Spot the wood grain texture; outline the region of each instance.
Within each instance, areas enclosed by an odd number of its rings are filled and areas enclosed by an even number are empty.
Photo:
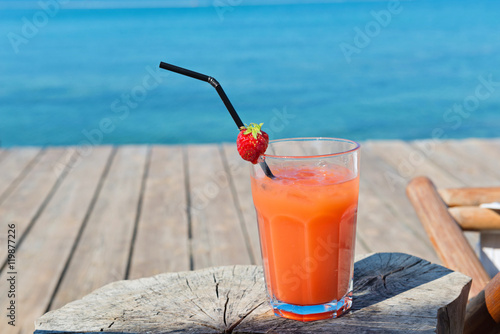
[[[420,146],[417,147],[410,142],[395,140],[393,141],[374,141],[376,147],[380,147],[377,151],[377,155],[389,163],[396,171],[396,173],[388,173],[384,171],[386,177],[394,186],[398,184],[404,187],[413,178],[424,175],[435,181],[436,187],[441,188],[461,187],[466,184],[456,177],[453,169],[447,169],[435,162],[436,151],[441,142],[437,141],[432,141],[420,142]]]
[[[375,144],[368,141],[362,148],[360,180],[360,203],[358,232],[367,242],[374,251],[393,251],[404,252],[434,261],[439,261],[423,229],[416,216],[408,213],[412,211],[411,207],[405,195],[405,183],[392,183],[390,175],[396,175],[397,171],[385,161],[380,158],[378,152],[382,150],[384,146]],[[378,238],[366,237],[363,233],[377,229]]]
[[[497,274],[488,284],[484,289],[485,293],[485,302],[489,313],[494,321],[498,324],[500,324],[500,274]]]
[[[33,165],[41,150],[40,148],[20,148],[18,149],[2,150],[2,156],[0,162],[0,170],[2,174],[0,178],[0,204],[23,178],[29,170],[28,166]]]
[[[465,238],[459,226],[449,214],[446,205],[442,200],[436,190],[434,184],[427,178],[423,177],[419,177],[412,180],[407,189],[408,196],[414,207],[417,214],[426,230],[433,245],[445,266],[454,270],[459,271],[473,278],[471,290],[471,297],[479,293],[490,279],[476,255]]]
[[[190,250],[188,230],[187,203],[185,166],[183,162],[183,156],[182,147],[164,146],[153,146],[149,166],[142,204],[132,256],[129,275],[131,279],[155,275],[164,272],[186,271],[190,269]]]
[[[500,161],[500,139],[470,139],[445,143],[438,141],[426,141],[423,146],[415,146],[411,142],[393,141],[382,141],[362,143],[361,160],[363,165],[365,145],[370,146],[377,156],[371,175],[362,171],[362,199],[358,219],[358,230],[356,252],[385,251],[401,250],[405,252],[414,254],[415,245],[421,248],[422,241],[417,238],[406,240],[398,244],[396,249],[384,234],[390,233],[392,224],[400,224],[399,217],[406,215],[414,217],[405,221],[406,227],[412,227],[406,223],[417,219],[410,205],[404,206],[398,204],[405,201],[401,197],[401,192],[392,192],[390,187],[404,188],[409,179],[418,175],[428,175],[440,188],[451,188],[477,186],[481,183],[474,182],[483,169],[488,171],[488,177],[480,182],[488,187],[498,185],[499,176],[498,161]],[[73,186],[69,185],[72,171],[65,177],[60,178],[61,170],[68,165],[73,166],[76,151],[83,148],[50,148],[43,150],[36,148],[1,149],[0,166],[0,222],[16,221],[20,223],[20,231],[29,231],[20,245],[20,254],[36,235],[42,235],[40,221],[55,219],[54,226],[58,226],[57,215],[57,203],[62,203],[66,195],[69,202],[82,197],[80,209],[77,203],[71,204],[75,209],[72,214],[76,216],[86,209],[85,191],[76,198],[72,195],[78,189],[88,189],[84,185],[87,175],[83,171],[84,177]],[[228,186],[229,193],[234,197],[223,196],[224,200],[208,201],[213,208],[208,209],[205,221],[197,231],[194,239],[195,243],[206,240],[217,243],[221,240],[207,235],[215,231],[206,227],[213,224],[218,225],[217,218],[220,210],[220,217],[238,217],[239,221],[234,223],[241,227],[244,243],[240,236],[235,236],[240,244],[238,249],[232,248],[232,257],[238,257],[237,252],[253,254],[254,260],[260,262],[260,255],[255,257],[255,250],[258,246],[257,234],[251,230],[256,228],[252,203],[243,198],[251,198],[248,184],[244,185],[248,177],[245,161],[235,160],[243,164],[241,170],[233,171],[231,156],[226,153],[221,165],[232,177],[233,186]],[[167,237],[161,232],[154,240],[140,237],[141,227],[145,220],[156,226],[163,223],[150,221],[157,218],[161,220],[162,214],[157,214],[166,208],[156,205],[160,200],[154,196],[163,196],[162,190],[168,192],[170,188],[161,190],[159,185],[148,195],[147,184],[137,230],[135,250],[144,250],[142,261],[146,261],[147,250],[154,260],[149,263],[142,263],[151,269],[166,263],[170,266],[185,263],[185,258],[158,260],[158,257],[169,254],[152,251],[143,245],[147,242],[159,242],[166,246],[174,246],[174,240],[180,244],[189,243],[193,240],[185,238],[182,224],[176,226],[177,230]],[[110,265],[99,263],[104,248],[100,244],[95,247],[86,247],[87,258],[93,257],[96,264],[83,261],[81,265],[69,263],[66,274],[71,276],[71,271],[76,270],[81,277],[74,280],[74,284],[84,286],[94,279],[101,280],[102,274],[93,274],[92,268],[87,276],[87,267],[97,266],[112,280],[124,278],[121,265]],[[50,246],[38,247],[43,243],[50,243],[51,239],[43,240],[37,239],[33,246],[39,249],[38,259],[40,263],[35,267],[40,269],[35,275],[32,270],[26,270],[22,281],[39,279],[40,283],[29,283],[46,285],[49,290],[52,283],[61,278],[60,290],[73,289],[74,285],[65,283],[66,278],[51,270],[58,270],[60,264],[50,263],[45,268],[43,264],[50,262],[53,250]],[[23,302],[19,312],[22,322],[28,324],[35,319],[20,314],[40,314],[37,310],[45,309],[37,303],[46,305],[43,291],[38,288],[33,297],[23,296],[22,300],[30,300],[30,306]],[[122,227],[130,234],[129,222],[134,221],[137,211],[131,209],[133,205],[113,217],[123,223],[112,222],[118,234],[123,235]],[[129,240],[119,247],[119,256],[126,258],[125,263],[130,263],[130,277],[138,277],[146,275],[146,269],[134,270],[134,259],[127,258],[131,245]],[[212,175],[197,184],[202,187],[188,189],[196,191],[212,191],[213,182],[226,186],[224,177],[217,173],[218,179],[213,179]],[[192,173],[204,172],[203,167],[212,164],[210,156],[207,160],[195,158],[191,164]],[[110,202],[116,202],[112,194],[124,192],[119,182],[114,182],[118,189],[114,192],[109,189],[98,200],[113,206]],[[440,156],[443,150],[448,151],[447,155],[454,156],[457,163],[445,164],[434,156]],[[157,213],[147,216],[146,210],[147,195],[152,197],[149,207]],[[88,166],[88,188],[92,185],[94,166]],[[56,240],[54,246],[66,244],[72,237],[72,232],[68,232],[68,241]],[[220,244],[227,245],[234,242],[230,233]],[[69,208],[64,207],[61,211],[62,218],[71,216]],[[5,248],[4,242],[6,237],[5,230],[0,236],[0,248]],[[34,265],[36,261],[23,256],[25,265]],[[186,197],[191,201],[200,193],[190,192]],[[6,283],[1,276],[0,291],[5,291]],[[476,170],[469,174],[468,169],[470,165],[476,165]],[[232,205],[236,213],[225,214]],[[54,259],[67,256],[63,250]],[[127,168],[135,169],[137,164],[132,162]],[[240,261],[226,261],[218,264],[238,263]],[[70,221],[65,228],[71,229],[74,222]],[[469,239],[473,246],[477,241],[476,237]],[[129,196],[139,196],[138,192],[129,192]],[[95,209],[87,212],[91,220]],[[175,200],[181,201],[182,195],[175,195]],[[165,154],[166,163],[170,163],[170,156]],[[216,151],[220,151],[218,145],[211,145]],[[392,238],[397,239],[399,233],[393,233]],[[246,263],[253,263],[250,256]],[[4,321],[0,326],[0,333],[3,329]],[[461,173],[455,174],[455,169],[459,169]],[[487,182],[491,177],[496,178],[491,182]],[[189,150],[188,146],[183,146],[183,150]],[[55,231],[49,227],[47,233]],[[162,242],[165,238],[170,238],[168,242]],[[184,270],[179,267],[171,270]],[[213,247],[206,241],[207,247]],[[136,177],[140,178],[140,170]],[[101,220],[100,224],[108,224]],[[156,156],[152,153],[151,160]],[[49,296],[53,291],[46,292]]]
[[[248,236],[250,252],[252,253],[253,263],[261,264],[261,256],[259,238],[257,219],[251,192],[250,175],[250,164],[242,159],[237,152],[236,145],[232,144],[223,144],[223,151],[227,161],[227,168],[231,177],[232,183],[234,184],[235,194],[246,232]]]
[[[463,230],[476,230],[474,231],[489,230],[500,229],[500,215],[497,211],[489,209],[477,207],[478,206],[458,206],[456,207],[452,207],[448,210],[451,215],[457,222]]]
[[[443,141],[436,145],[433,151],[432,158],[433,162],[453,174],[453,175],[467,186],[472,187],[485,187],[494,186],[495,182],[498,178],[494,173],[482,166],[481,159],[475,159],[470,156],[472,155],[464,154],[465,147],[462,141],[455,140],[453,141]],[[412,146],[421,150],[424,150],[429,143],[427,140],[412,142]],[[440,188],[442,186],[436,185]]]
[[[100,147],[93,149],[92,153],[84,158],[79,165],[70,170],[60,187],[36,222],[16,253],[16,270],[19,274],[17,278],[17,296],[16,301],[18,313],[15,327],[7,326],[5,322],[0,323],[0,333],[32,333],[34,329],[34,320],[46,311],[77,237],[82,224],[103,172],[108,158],[111,152],[111,147]],[[6,293],[0,295],[0,306],[6,310],[10,301]],[[5,282],[9,276],[8,271],[4,270],[0,276],[0,281]]]
[[[449,207],[458,206],[478,206],[483,203],[500,202],[500,187],[464,187],[462,188],[456,188],[438,189],[438,191],[444,201]]]
[[[42,211],[44,206],[47,202],[54,187],[61,174],[53,168],[54,164],[64,152],[63,148],[47,149],[33,167],[18,185],[0,205],[0,226],[6,226],[13,223],[16,225],[16,237],[17,247],[21,247],[20,240],[38,214]],[[0,249],[7,249],[7,233],[0,233]],[[0,256],[0,264],[6,260],[7,252],[3,252]]]
[[[169,273],[137,280],[115,282],[100,289],[80,300],[71,303],[58,310],[46,314],[36,321],[36,333],[51,333],[56,331],[75,332],[87,331],[102,332],[144,333],[149,332],[176,333],[182,332],[197,333],[380,333],[462,333],[466,299],[471,280],[464,275],[415,257],[398,253],[381,253],[358,258],[355,267],[353,308],[350,313],[337,319],[305,323],[275,317],[267,302],[261,266],[232,266],[209,268],[192,272]]]
[[[483,141],[479,142],[474,139],[465,139],[461,140],[447,141],[442,144],[443,148],[452,152],[461,158],[469,169],[471,165],[480,170],[481,178],[493,177],[489,183],[472,185],[475,187],[495,187],[500,188],[500,181],[497,180],[500,176],[500,171],[498,167],[498,161],[500,158],[500,145],[493,145],[489,146],[486,144],[492,144],[496,142],[492,141]]]
[[[144,146],[121,146],[117,150],[110,167],[108,175],[103,184],[93,209],[89,217],[61,283],[51,305],[53,309],[81,297],[95,289],[113,281],[124,279],[129,256],[130,244],[132,239],[138,204],[148,148]]]
[[[188,147],[188,171],[190,199],[190,213],[192,229],[192,252],[194,269],[220,265],[241,264],[247,264],[251,262],[248,250],[248,242],[242,229],[242,224],[234,203],[233,194],[230,187],[229,176],[225,170],[219,147],[212,145],[197,145]]]
[[[393,187],[400,185],[406,187],[407,183],[413,178],[420,176],[425,176],[431,179],[435,183],[438,188],[451,188],[462,187],[467,185],[472,186],[466,183],[467,179],[463,180],[455,175],[455,169],[451,166],[444,166],[440,161],[440,156],[442,141],[432,140],[414,142],[390,141],[375,142],[380,146],[377,154],[392,165],[397,171],[397,173],[390,173],[384,171],[388,179],[394,184]],[[479,234],[476,232],[466,232],[465,235],[470,245],[478,251],[477,245],[479,241]],[[407,214],[416,217],[409,203],[403,211]]]
[[[490,171],[497,175],[500,171],[498,168],[498,162],[500,159],[500,141],[497,137],[489,140],[479,139],[469,139],[463,142],[463,146],[464,145],[468,147],[482,155],[481,159],[482,164],[489,168]]]

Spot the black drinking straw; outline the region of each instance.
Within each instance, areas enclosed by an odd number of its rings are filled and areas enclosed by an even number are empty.
[[[244,125],[240,118],[221,86],[215,78],[196,72],[183,68],[170,64],[161,61],[159,67],[163,69],[168,70],[180,74],[203,81],[207,82],[214,87],[228,110],[239,130]],[[269,167],[265,161],[259,163],[267,177],[271,178],[275,178]]]

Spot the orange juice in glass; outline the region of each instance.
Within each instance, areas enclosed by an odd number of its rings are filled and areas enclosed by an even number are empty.
[[[359,182],[359,144],[348,140],[332,138],[297,138],[271,141],[266,152],[260,159],[265,161],[275,175],[274,179],[267,177],[259,165],[253,165],[251,175],[252,195],[257,214],[264,271],[268,296],[275,315],[302,321],[308,321],[339,317],[349,309],[352,303],[352,281]]]

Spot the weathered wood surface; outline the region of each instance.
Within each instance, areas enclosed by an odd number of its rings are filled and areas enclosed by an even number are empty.
[[[411,333],[460,333],[463,327],[467,296],[471,281],[469,277],[409,255],[398,253],[378,253],[359,258],[355,265],[353,307],[350,313],[337,319],[304,323],[275,317],[266,300],[263,274],[260,266],[237,266],[215,267],[192,272],[169,273],[131,281],[121,281],[110,284],[81,299],[43,316],[36,321],[36,333],[65,332],[108,332],[141,333],[153,332],[172,333],[184,332],[195,333]]]
[[[3,226],[16,221],[16,246],[19,271],[16,328],[0,321],[0,333],[32,333],[34,319],[47,311],[58,307],[68,301],[80,298],[93,289],[115,280],[150,276],[159,272],[178,271],[233,264],[261,264],[255,213],[251,199],[247,164],[238,157],[234,144],[188,146],[98,147],[16,148],[0,150],[0,220]],[[361,182],[356,253],[383,252],[404,252],[435,262],[439,260],[404,192],[408,180],[419,175],[427,175],[441,188],[500,186],[500,141],[494,139],[410,142],[396,141],[369,141],[361,143]],[[0,256],[3,262],[0,268],[0,291],[6,291],[5,250]],[[7,228],[0,232],[0,249],[6,249]],[[466,234],[472,245],[478,241],[478,233],[472,232]],[[441,151],[454,160],[453,164],[443,164]],[[10,299],[0,295],[0,308],[6,308]],[[36,264],[36,271],[22,269]],[[139,161],[132,157],[131,151],[138,153]],[[220,230],[226,237],[215,237]]]
[[[462,188],[440,189],[439,193],[445,202],[449,207],[458,206],[478,206],[483,203],[500,202],[500,187],[492,187],[470,188]]]
[[[221,148],[217,146],[194,145],[188,147],[188,161],[190,201],[190,212],[192,231],[192,251],[194,265],[201,268],[213,265],[234,264],[251,264],[251,259],[248,250],[248,239],[238,213],[239,208],[234,205],[234,197],[231,189],[228,175],[221,152]]]
[[[500,213],[494,210],[479,207],[475,206],[462,206],[458,207],[452,207],[448,209],[451,215],[459,224],[463,230],[474,230],[478,231],[483,230],[500,230]]]
[[[85,227],[78,241],[75,245],[75,250],[66,272],[54,297],[51,306],[57,308],[105,284],[124,278],[129,258],[131,241],[136,220],[136,215],[148,149],[144,146],[127,146],[116,152],[112,159],[107,178],[104,180],[91,214],[85,223]]]
[[[128,277],[133,279],[146,276],[150,276],[165,272],[185,271],[190,269],[190,250],[189,227],[187,212],[187,193],[184,180],[186,171],[183,155],[183,150],[181,146],[175,147],[153,147],[146,177],[146,181],[133,250],[131,256],[131,262]]]
[[[16,301],[18,306],[17,327],[32,327],[32,321],[47,310],[47,306],[51,301],[59,280],[71,255],[69,251],[75,243],[81,228],[81,224],[91,203],[107,161],[105,157],[109,156],[111,149],[110,147],[95,148],[93,153],[89,156],[66,177],[55,194],[30,231],[26,236],[21,247],[16,252],[17,259],[15,269],[18,274],[17,283],[18,291]],[[7,305],[9,302],[8,293],[0,293],[0,305]],[[0,275],[0,279],[4,283],[11,275],[5,269]],[[40,258],[41,253],[44,258]]]

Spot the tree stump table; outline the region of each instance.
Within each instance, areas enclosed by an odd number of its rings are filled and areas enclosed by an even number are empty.
[[[275,317],[267,301],[262,266],[240,265],[208,268],[196,271],[161,274],[153,277],[127,281],[118,281],[105,286],[79,300],[72,302],[57,310],[49,312],[36,320],[36,334],[89,332],[112,333],[331,333],[462,333],[466,304],[471,281],[469,277],[416,257],[399,253],[378,253],[358,257],[355,264],[353,306],[349,313],[339,318],[306,323]]]

